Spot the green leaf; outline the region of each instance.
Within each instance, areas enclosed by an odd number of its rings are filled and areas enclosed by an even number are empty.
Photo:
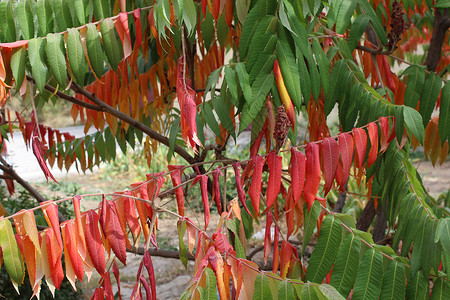
[[[38,25],[38,30],[39,36],[45,36],[49,33],[54,31],[54,25],[53,10],[51,4],[51,0],[38,0],[36,4],[36,13],[38,21],[39,27]]]
[[[85,6],[84,0],[73,0],[73,4],[75,12],[75,15],[77,20],[80,25],[86,23],[86,19]]]
[[[282,299],[288,300],[293,299],[295,298],[294,293],[294,288],[292,284],[288,281],[284,280],[283,282],[282,280],[278,288],[278,300],[284,300]]]
[[[304,227],[303,234],[302,251],[302,255],[303,255],[307,245],[308,245],[310,239],[316,226],[318,217],[319,217],[321,209],[320,207],[320,203],[318,201],[314,201],[312,206],[308,212],[308,209],[304,209]]]
[[[170,162],[174,152],[176,141],[178,133],[178,129],[180,121],[180,117],[178,117],[173,123],[170,130],[169,137],[169,150],[167,154],[167,159],[170,164]]]
[[[450,285],[447,280],[446,280],[440,276],[434,283],[430,300],[450,299]]]
[[[112,69],[117,72],[118,65],[122,58],[123,51],[122,49],[122,45],[119,40],[116,36],[115,30],[114,23],[111,19],[104,19],[101,23],[100,29],[101,31],[103,44],[107,57]]]
[[[215,89],[223,67],[219,67],[219,68],[213,71],[208,77],[206,84],[204,95],[204,99],[206,100],[206,97],[209,91],[211,90],[212,93],[211,98],[215,93]]]
[[[273,71],[274,63],[276,58],[273,54],[265,52],[263,52],[258,55],[257,54],[257,59],[249,75],[249,83],[253,83],[254,80],[259,74],[264,73],[266,74],[271,72],[272,69]]]
[[[34,38],[34,28],[33,15],[32,13],[30,0],[23,0],[17,3],[17,7],[16,9],[18,22],[23,34],[24,39],[30,40],[28,39]]]
[[[432,74],[428,74],[424,86],[421,96],[420,101],[419,111],[422,116],[423,122],[423,126],[426,127],[431,117],[432,112],[436,104],[436,102],[442,87],[442,80],[439,76]]]
[[[24,274],[24,267],[22,259],[22,255],[20,253],[11,224],[11,222],[7,219],[0,219],[0,247],[2,248],[3,256],[3,261],[5,265],[6,270],[10,276],[11,280],[15,286],[23,282]]]
[[[207,267],[204,269],[206,281],[205,288],[202,295],[201,299],[209,300],[209,299],[213,300],[218,299],[217,294],[217,282],[215,274],[210,268]]]
[[[102,47],[100,36],[97,30],[96,26],[90,23],[87,26],[86,44],[90,65],[97,78],[99,78],[103,75],[103,71],[104,59],[105,59]]]
[[[285,10],[285,6],[284,1],[280,1],[279,8],[279,18],[283,26],[295,35],[297,34],[293,31],[289,22],[289,20]]]
[[[230,113],[232,109],[231,97],[230,93],[223,91],[220,97],[214,97],[212,100],[213,106],[222,125],[234,139],[236,139],[235,128],[233,124],[232,118],[230,117]]]
[[[319,68],[322,87],[323,91],[326,96],[329,92],[329,87],[330,67],[330,63],[322,48],[317,39],[314,39],[313,44],[313,49],[317,63],[317,64]]]
[[[236,12],[240,23],[243,24],[245,23],[250,5],[251,1],[252,0],[243,0],[241,1],[237,1],[235,2],[236,8]],[[257,12],[257,10],[254,11]]]
[[[354,284],[356,276],[358,270],[359,260],[359,254],[361,250],[361,239],[353,234],[347,234],[347,235],[338,250],[335,263],[331,277],[330,284],[336,288],[344,297],[347,297]]]
[[[307,282],[309,283],[304,284],[301,291],[301,297],[299,297],[300,299],[307,300],[318,300],[321,298],[322,294],[320,290],[316,286],[311,283]]]
[[[0,23],[1,28],[1,32],[4,37],[6,42],[11,42],[16,41],[17,37],[16,36],[16,31],[15,18],[13,14],[13,9],[12,2],[14,1],[8,0],[0,2],[0,16],[2,21]]]
[[[361,299],[377,299],[380,292],[382,282],[383,274],[383,257],[380,252],[371,248],[365,252],[360,265],[357,275],[355,285],[353,291],[353,295],[352,299],[356,300]]]
[[[307,103],[308,104],[311,93],[311,81],[307,66],[306,65],[305,58],[302,54],[298,47],[296,47],[296,54],[298,58],[299,75],[300,74],[301,74],[300,79],[300,83],[303,99],[306,107]]]
[[[421,144],[423,144],[424,138],[424,128],[421,115],[414,108],[407,106],[405,106],[403,110],[404,116],[404,121],[407,128],[415,137]]]
[[[401,106],[395,106],[395,132],[398,143],[401,144],[402,136],[403,138],[404,128],[404,114],[403,109],[404,111],[404,107],[403,105]]]
[[[405,276],[405,268],[403,264],[396,261],[391,261],[388,266],[387,270],[384,274],[383,283],[381,291],[380,299],[405,299],[405,287],[406,283]]]
[[[19,90],[22,84],[25,74],[26,53],[26,49],[23,47],[19,47],[21,48],[16,48],[12,49],[11,60],[11,67],[14,78],[15,78],[16,90]]]
[[[73,23],[68,2],[69,1],[63,0],[53,0],[52,3],[55,16],[56,23],[59,31],[64,31],[68,28],[69,28],[73,27]],[[99,1],[95,1],[93,2],[97,2]]]
[[[319,283],[323,280],[326,275],[330,270],[334,262],[341,241],[342,233],[342,228],[341,221],[333,216],[330,215],[325,217],[322,223],[318,241],[312,253],[306,275],[306,279],[309,281]]]
[[[336,33],[341,34],[343,34],[347,29],[350,22],[356,6],[356,1],[350,0],[344,0],[339,7],[339,9],[337,13],[336,14],[337,18],[336,23]]]
[[[425,81],[425,74],[424,70],[416,65],[408,67],[403,74],[407,79],[407,85],[405,91],[404,97],[405,105],[415,108],[422,92]]]
[[[195,6],[193,1],[191,0],[183,0],[183,20],[187,30],[188,34],[188,36],[190,36],[194,33],[195,33],[197,19],[197,15],[196,6]]]
[[[345,60],[342,59],[337,61],[332,70],[330,75],[329,86],[329,92],[326,96],[324,102],[324,108],[325,116],[329,115],[333,109],[335,105],[342,96],[342,91],[347,88],[342,85],[342,78],[347,76],[343,74],[348,74],[348,68]]]
[[[236,79],[236,75],[235,71],[231,68],[227,66],[224,71],[225,75],[226,83],[227,81],[228,88],[232,96],[233,100],[233,101],[235,104],[238,98],[238,92]]]
[[[65,89],[67,85],[67,71],[64,48],[63,39],[60,34],[53,34],[51,33],[47,35],[47,42],[45,46],[45,51],[48,65],[51,73],[55,78],[59,85],[60,89]]]
[[[109,0],[97,0],[92,2],[93,6],[94,14],[96,20],[100,20],[111,16],[111,12],[112,12]]]
[[[321,284],[319,287],[320,291],[328,298],[326,299],[338,300],[342,300],[346,299],[332,286],[327,284]]]
[[[418,271],[412,278],[408,278],[406,289],[406,298],[404,299],[419,300],[424,300],[428,298],[429,292],[428,279],[423,275],[422,271]]]
[[[447,82],[442,90],[441,95],[441,100],[439,118],[439,125],[438,123],[439,134],[441,138],[442,144],[446,140],[450,138],[450,83],[448,82]]]
[[[201,109],[201,113],[206,123],[211,129],[215,135],[216,137],[221,138],[220,129],[219,125],[214,115],[210,106],[211,102],[206,102],[202,104]]]
[[[252,97],[253,99],[251,103],[245,105],[241,117],[241,121],[239,125],[239,134],[252,122],[252,120],[256,117],[264,103],[267,95],[271,88],[274,78],[273,74],[272,73],[268,74],[260,74],[255,80],[252,86]]]
[[[301,98],[301,94],[300,77],[298,67],[296,63],[295,58],[291,50],[287,40],[282,39],[280,35],[277,44],[277,48],[276,53],[285,85],[292,100],[296,108],[300,108],[302,104]]]
[[[254,300],[265,299],[272,299],[272,295],[269,284],[269,281],[267,277],[264,273],[260,273],[256,276],[255,281],[253,297]]]
[[[365,15],[358,15],[352,24],[350,31],[348,43],[350,50],[353,51],[360,41],[361,37],[365,31],[367,27],[369,20],[369,18]]]
[[[450,0],[436,0],[434,7],[441,8],[450,8]]]
[[[188,258],[187,251],[183,238],[185,234],[187,228],[186,224],[186,220],[182,219],[184,220],[179,220],[177,223],[178,236],[179,242],[179,253],[180,259],[184,266],[187,268]]]
[[[450,217],[446,217],[448,218],[441,219],[439,220],[439,224],[436,230],[434,241],[436,244],[439,240],[442,246],[443,250],[449,255],[450,255]]]
[[[246,69],[245,65],[242,63],[238,63],[235,65],[235,69],[238,76],[240,85],[242,89],[246,102],[250,104],[252,100],[252,90],[249,81],[249,76]]]
[[[240,57],[242,61],[246,60],[249,47],[251,40],[254,35],[257,28],[258,18],[258,9],[259,3],[256,3],[245,18],[245,23],[243,23],[240,41],[239,44],[239,51]],[[240,2],[242,1],[237,1]]]
[[[81,43],[80,36],[78,30],[74,29],[69,29],[67,39],[67,51],[69,62],[70,68],[75,77],[76,82],[84,87],[84,81],[86,70],[86,63],[82,45]]]
[[[358,4],[359,5],[361,9],[363,14],[367,15],[370,19],[370,21],[378,37],[383,45],[387,44],[387,39],[385,30],[384,30],[378,17],[373,9],[369,3],[365,0],[357,0]]]

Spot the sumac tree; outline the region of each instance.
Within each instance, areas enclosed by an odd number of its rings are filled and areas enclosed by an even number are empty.
[[[448,156],[450,128],[449,37],[449,1],[377,0],[241,0],[181,0],[89,1],[8,0],[0,2],[0,74],[1,134],[4,141],[15,123],[35,155],[47,179],[54,179],[47,165],[68,168],[75,163],[82,172],[115,158],[117,144],[124,152],[127,144],[134,145],[136,139],[143,143],[149,165],[156,147],[168,147],[168,165],[173,155],[183,158],[186,164],[172,165],[147,176],[146,181],[130,184],[130,190],[104,195],[96,210],[79,211],[84,195],[48,202],[16,173],[2,157],[0,163],[8,187],[13,193],[15,180],[35,195],[47,219],[49,228],[37,230],[32,209],[0,218],[0,244],[4,263],[14,285],[20,285],[27,271],[34,294],[39,293],[41,280],[58,289],[65,275],[72,284],[77,280],[86,280],[85,273],[98,272],[102,278],[92,298],[112,298],[110,271],[118,278],[117,260],[126,264],[126,251],[136,251],[143,235],[142,262],[138,270],[133,299],[157,297],[151,256],[158,255],[158,214],[169,214],[178,219],[179,257],[185,265],[189,258],[195,260],[194,279],[181,298],[280,298],[427,299],[450,299],[450,246],[449,204],[429,196],[408,156],[420,145],[435,164]],[[51,98],[72,103],[72,117],[98,132],[78,139],[40,123],[35,109]],[[265,224],[264,264],[257,264],[247,250],[248,231],[256,222]],[[366,206],[358,218],[340,213],[350,186],[361,186]],[[250,130],[250,156],[242,162],[225,157],[231,139],[237,140],[245,130]],[[195,223],[185,202],[186,187],[199,185],[205,220]],[[60,201],[73,201],[75,219],[67,220],[57,212]],[[326,118],[337,109],[340,134],[331,136]],[[27,97],[31,114],[11,110],[9,103]],[[220,215],[220,224],[210,224],[210,205],[215,205]],[[319,236],[310,256],[303,255],[315,230]],[[176,201],[177,213],[162,207],[161,201]],[[298,124],[300,113],[309,121],[305,133]],[[205,161],[208,152],[213,152],[213,161]],[[227,176],[233,178],[233,185],[225,185]],[[337,203],[328,195],[340,193]]]

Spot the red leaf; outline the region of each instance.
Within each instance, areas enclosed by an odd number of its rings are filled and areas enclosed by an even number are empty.
[[[145,290],[146,294],[146,298],[147,300],[150,299],[150,298],[152,294],[150,290],[150,288],[148,284],[148,283],[143,275],[141,275],[139,279]]]
[[[102,287],[97,287],[94,292],[91,298],[91,300],[104,300],[104,291]]]
[[[84,273],[83,263],[77,249],[77,238],[76,231],[74,225],[72,221],[67,221],[69,222],[65,222],[65,225],[62,230],[64,230],[64,235],[63,233],[64,241],[65,248],[69,256],[72,267],[77,278],[82,281]]]
[[[233,12],[233,1],[231,0],[225,0],[225,21],[229,28],[232,29],[231,22],[232,24]]]
[[[131,249],[131,244],[128,238],[128,235],[126,225],[125,206],[124,208],[125,198],[123,197],[118,198],[120,199],[115,200],[114,204],[115,204],[117,216],[123,233],[125,238],[125,245],[127,249]]]
[[[273,217],[271,212],[269,211],[267,212],[266,225],[265,232],[264,251],[264,264],[266,265],[272,248],[271,243],[271,226],[273,222]]]
[[[117,258],[126,266],[126,254],[125,237],[117,215],[116,208],[114,202],[110,201],[106,201],[105,197],[103,194],[102,208],[100,216],[100,224],[104,234]]]
[[[359,169],[361,168],[364,162],[365,154],[366,154],[367,142],[367,135],[364,129],[360,128],[354,128],[353,131],[353,135],[355,147],[356,156],[355,157],[355,167]]]
[[[278,155],[273,151],[269,153],[267,160],[268,164],[269,171],[270,170],[267,189],[267,211],[273,205],[275,201],[280,190],[281,181],[282,163],[282,157]]]
[[[37,160],[40,167],[44,173],[45,176],[48,182],[48,178],[50,178],[56,182],[57,182],[53,175],[51,173],[44,159],[44,153],[46,150],[39,138],[35,135],[32,139],[32,146],[33,152]]]
[[[339,144],[338,147],[341,159],[337,169],[336,179],[337,183],[341,188],[342,191],[346,183],[347,183],[350,172],[350,170],[353,160],[354,145],[352,136],[348,133],[342,133],[338,135]]]
[[[6,48],[10,49],[22,47],[28,45],[28,40],[20,40],[18,41],[6,43],[0,43],[0,48]]]
[[[80,203],[81,197],[79,196],[75,196],[73,197],[73,201],[75,216],[75,222],[76,228],[75,228],[77,243],[78,252],[79,252],[83,262],[86,256],[86,249],[85,234],[84,232],[80,209]]]
[[[280,229],[278,225],[275,225],[274,239],[274,243],[273,262],[273,273],[277,273],[279,265],[279,237]]]
[[[284,241],[282,242],[281,251],[281,266],[280,275],[283,279],[286,278],[287,272],[289,268],[292,256],[293,256],[298,259],[297,249],[290,244],[289,242]]]
[[[170,174],[172,182],[174,187],[180,185],[181,185],[182,181],[181,179],[182,169],[184,167],[180,166],[168,165],[168,167],[169,171],[173,171]],[[177,201],[178,211],[178,213],[182,216],[184,216],[184,195],[182,187],[180,187],[175,189],[175,193]]]
[[[325,178],[324,195],[327,195],[331,188],[336,172],[339,160],[339,153],[338,144],[334,138],[327,137],[323,140],[321,144],[322,148],[323,170],[324,176]]]
[[[251,146],[250,151],[250,156],[251,158],[255,156],[258,152],[262,141],[263,136],[264,138],[264,134],[266,131],[267,120],[266,122],[255,140]]]
[[[49,228],[46,232],[45,236],[45,240],[47,252],[47,256],[50,269],[51,276],[50,276],[53,283],[58,290],[64,278],[64,274],[63,272],[61,259],[63,250],[56,241],[54,232],[53,228]],[[42,254],[45,255],[45,253]]]
[[[301,152],[297,151],[293,148],[291,148],[291,158],[289,166],[289,171],[291,178],[291,186],[293,191],[293,195],[295,203],[296,204],[300,198],[301,194],[303,190],[305,179],[305,167],[306,159],[305,155]]]
[[[317,193],[319,189],[321,176],[320,167],[319,146],[314,143],[308,143],[305,149],[306,159],[306,180],[304,190],[305,198],[309,211],[316,197]]]
[[[156,300],[156,285],[155,278],[154,269],[151,257],[148,251],[144,254],[143,262],[148,272],[151,287],[151,291],[152,299],[155,300]]]
[[[114,24],[117,31],[120,39],[122,42],[123,47],[124,59],[125,59],[131,54],[132,50],[130,32],[128,26],[128,13],[124,12],[120,12],[119,17],[115,20]]]
[[[135,41],[134,48],[137,48],[141,46],[142,42],[142,32],[141,17],[141,13],[140,8],[133,10],[133,16],[136,29],[135,32]]]
[[[105,270],[105,255],[103,245],[101,240],[101,236],[98,225],[99,217],[97,213],[93,210],[89,210],[86,214],[86,239],[87,249],[90,257],[95,268],[100,275],[104,274]]]
[[[372,122],[368,124],[368,132],[371,145],[371,149],[369,151],[368,163],[368,167],[370,167],[375,161],[377,157],[378,151],[378,128],[376,123]]]
[[[121,294],[120,279],[120,274],[116,261],[114,260],[112,268],[112,271],[115,277],[117,285],[118,291],[118,296],[120,300],[122,300]]]
[[[197,175],[193,183],[194,184],[198,181],[200,181],[201,193],[203,206],[204,208],[205,230],[207,229],[209,223],[210,217],[210,211],[207,186],[208,181],[208,177],[205,175]]]
[[[105,299],[110,300],[114,300],[114,295],[112,289],[111,281],[109,272],[105,272],[103,276],[102,275],[103,280],[103,284],[102,285],[104,289],[104,293]]]
[[[126,195],[131,195],[131,192],[127,191],[124,195],[124,214],[126,218],[126,221],[129,227],[135,241],[139,237],[141,230],[141,226],[140,226],[137,214],[136,209],[135,203],[133,199],[126,197]]]
[[[242,187],[240,173],[239,166],[240,168],[240,163],[238,162],[233,164],[233,167],[235,174],[236,187],[237,191],[238,197],[245,210],[246,210],[249,215],[251,215],[250,211],[249,210],[246,205],[246,199],[245,194]]]
[[[222,214],[222,210],[221,199],[219,181],[219,175],[222,173],[219,168],[217,168],[213,171],[212,176],[213,174],[213,187],[214,199],[220,216]]]
[[[255,213],[257,216],[259,215],[260,197],[261,192],[262,174],[264,163],[264,158],[258,155],[256,155],[253,159],[255,165],[254,170],[251,186],[249,191],[249,195],[251,199],[254,210],[255,208]]]

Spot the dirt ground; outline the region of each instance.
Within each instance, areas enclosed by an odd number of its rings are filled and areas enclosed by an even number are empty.
[[[189,262],[187,270],[183,265],[179,259],[175,259],[156,257],[152,257],[155,271],[157,287],[156,285],[158,299],[178,299],[184,290],[189,286],[193,269],[193,262]],[[442,166],[433,167],[429,161],[416,161],[414,164],[422,176],[425,187],[430,194],[435,197],[444,192],[450,189],[450,161],[446,161]],[[122,188],[126,185],[120,183],[106,182],[95,175],[84,175],[82,176],[71,176],[70,180],[79,184],[81,188],[79,194],[88,193],[105,193],[117,191],[117,188]],[[121,279],[121,292],[123,299],[129,299],[136,281],[136,273],[142,258],[142,256],[131,253],[127,253],[127,266],[119,266]],[[165,215],[161,215],[159,219],[158,234],[157,238],[159,247],[163,249],[178,250],[178,238],[175,224],[176,220]],[[82,284],[85,298],[89,299],[98,282],[99,278],[94,276],[90,281]],[[84,210],[95,208],[98,204],[99,198],[93,198],[93,199],[81,202]],[[210,229],[215,227],[219,219],[218,215],[211,215]],[[111,276],[114,291],[118,291],[115,283],[114,276]],[[196,213],[195,217],[202,222],[203,215]],[[187,213],[192,216],[194,212],[191,211]]]

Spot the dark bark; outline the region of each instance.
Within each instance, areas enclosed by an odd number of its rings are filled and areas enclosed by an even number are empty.
[[[449,8],[444,9],[435,9],[434,23],[432,36],[426,59],[425,64],[430,71],[435,71],[438,63],[440,59],[443,45],[445,38],[446,33],[450,26]]]
[[[356,228],[363,231],[367,231],[376,215],[376,212],[373,201],[369,201],[364,209],[361,214],[356,224]]]
[[[378,209],[376,217],[374,229],[373,234],[373,239],[375,243],[377,243],[385,239],[386,234],[387,220],[383,212],[382,213],[382,209]]]

